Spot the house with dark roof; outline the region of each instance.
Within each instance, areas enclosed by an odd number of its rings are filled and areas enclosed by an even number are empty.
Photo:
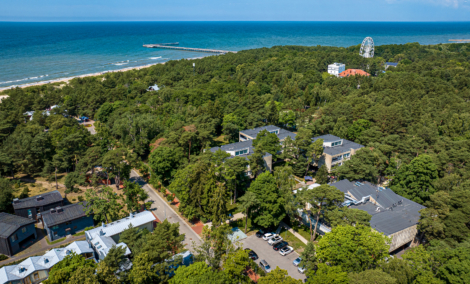
[[[93,215],[87,216],[85,211],[86,203],[79,202],[79,203],[72,204],[61,207],[52,208],[47,211],[41,213],[43,224],[50,241],[51,241],[71,235],[83,230],[88,227],[94,226]]]
[[[48,211],[49,209],[54,208],[59,206],[63,206],[63,199],[59,191],[55,190],[56,191],[49,192],[39,195],[22,199],[15,198],[13,201],[13,206],[15,214],[16,215],[35,220],[39,220],[38,215],[42,212]]]
[[[394,193],[390,188],[377,186],[367,182],[351,182],[345,179],[331,184],[345,194],[345,200],[342,206],[362,210],[368,212],[372,217],[370,222],[371,228],[391,238],[390,248],[390,252],[411,244],[415,238],[418,232],[417,227],[420,217],[419,211],[425,207]]]
[[[0,215],[0,253],[10,256],[12,256],[28,246],[34,242],[37,238],[35,226],[35,221],[30,219],[19,216],[13,215],[7,213],[1,212]]]
[[[274,125],[267,125],[269,126],[256,127],[258,128],[243,130],[239,132],[239,141],[241,142],[243,141],[254,140],[258,134],[260,132],[264,130],[269,131],[267,132],[276,134],[281,142],[285,140],[285,138],[290,137],[294,140],[296,135],[295,133],[289,131]]]
[[[313,138],[313,142],[319,139],[323,139],[323,144],[324,152],[317,165],[319,167],[325,164],[330,173],[333,167],[342,165],[344,161],[348,160],[353,155],[357,152],[356,151],[364,147],[364,146],[354,142],[344,139],[338,137],[330,134],[318,136]]]
[[[397,67],[398,65],[398,63],[392,62],[386,62],[385,65],[385,70],[389,69],[387,68],[390,67]]]

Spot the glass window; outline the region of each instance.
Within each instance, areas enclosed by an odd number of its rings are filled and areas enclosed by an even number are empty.
[[[25,233],[27,231],[27,227],[23,227],[21,231],[23,232],[21,233]]]
[[[18,240],[18,238],[16,234],[15,234],[11,236],[11,241],[13,242]]]

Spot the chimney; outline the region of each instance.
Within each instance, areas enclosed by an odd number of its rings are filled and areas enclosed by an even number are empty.
[[[43,197],[42,196],[38,196],[37,195],[36,200],[39,201],[43,200]]]
[[[63,212],[63,208],[61,208],[60,206],[56,208],[57,212],[58,213],[62,213]]]
[[[55,208],[51,208],[50,211],[51,214],[56,212],[56,209]]]
[[[19,199],[18,198],[14,198],[13,200],[13,204],[17,204],[20,203]]]
[[[129,217],[133,218],[134,216],[132,212],[131,211]]]
[[[100,232],[100,236],[103,236],[105,234],[101,228]]]
[[[106,225],[103,221],[102,223],[102,227],[106,227]]]

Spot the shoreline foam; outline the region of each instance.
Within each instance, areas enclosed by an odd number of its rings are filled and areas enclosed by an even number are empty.
[[[167,62],[158,62],[160,63],[155,63],[132,67],[122,68],[123,69],[110,70],[99,72],[80,75],[69,77],[54,79],[45,81],[41,81],[32,83],[18,85],[14,85],[6,87],[0,87],[0,93],[6,90],[17,88],[24,88],[43,85],[47,84],[60,82],[67,83],[73,79],[78,78],[90,77],[95,76],[99,76],[103,75],[107,73],[124,72],[132,70],[138,70],[151,67],[152,66],[160,64],[164,64]],[[207,56],[200,56],[202,57],[187,58],[183,60],[201,59]],[[4,99],[8,96],[3,94],[2,99]],[[212,55],[207,55],[210,56]],[[1,99],[0,102],[1,104]]]

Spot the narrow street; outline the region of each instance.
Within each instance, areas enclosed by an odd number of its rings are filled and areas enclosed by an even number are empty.
[[[191,228],[168,204],[165,200],[164,200],[153,190],[151,186],[144,181],[137,173],[136,171],[132,170],[130,176],[130,180],[138,183],[141,187],[145,189],[149,196],[148,200],[153,202],[150,210],[155,214],[160,221],[167,219],[171,223],[179,223],[180,225],[179,229],[181,234],[185,234],[185,238],[184,243],[185,247],[194,252],[193,245],[193,241],[197,247],[201,243],[201,239]]]

